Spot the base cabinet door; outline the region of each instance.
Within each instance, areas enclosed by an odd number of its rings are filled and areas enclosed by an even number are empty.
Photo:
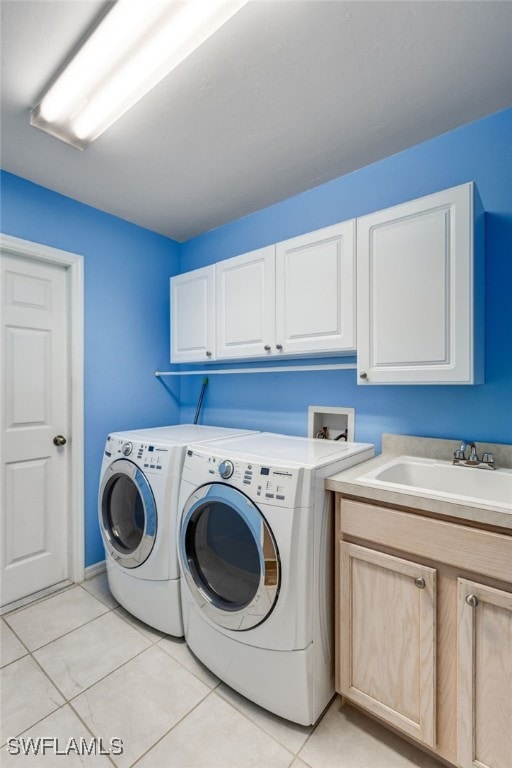
[[[430,746],[435,745],[435,631],[436,609],[436,573],[434,569],[350,543],[340,542],[340,609],[338,681],[340,692],[352,701],[377,715],[397,728]]]
[[[458,579],[458,762],[462,768],[509,768],[512,764],[512,593],[496,589],[463,579]]]

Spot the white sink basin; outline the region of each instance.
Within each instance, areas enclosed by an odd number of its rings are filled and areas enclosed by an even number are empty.
[[[404,491],[410,494],[457,501],[477,503],[481,506],[499,507],[512,513],[512,470],[508,469],[489,470],[457,465],[444,461],[405,456],[401,456],[393,459],[387,463],[357,478],[358,482],[372,486]]]

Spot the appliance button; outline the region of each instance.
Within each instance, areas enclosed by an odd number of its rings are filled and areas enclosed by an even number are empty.
[[[234,471],[234,467],[233,462],[229,460],[224,460],[219,466],[219,473],[222,478],[226,479],[232,476]]]
[[[124,456],[129,456],[132,452],[133,448],[133,444],[130,442],[125,442],[123,446],[122,447],[122,452]]]

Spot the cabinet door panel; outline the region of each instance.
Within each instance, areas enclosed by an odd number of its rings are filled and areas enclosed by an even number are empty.
[[[355,221],[348,221],[276,244],[276,342],[281,345],[283,353],[315,353],[338,351],[353,351],[355,347]]]
[[[215,271],[213,265],[171,278],[171,363],[206,361],[215,357],[214,341],[215,337],[214,288]]]
[[[275,352],[274,342],[275,332],[275,281],[274,277],[275,263],[275,246],[271,246],[220,262],[216,266],[217,357],[221,359],[226,358],[253,357],[267,356]]]
[[[361,383],[472,383],[475,378],[475,317],[474,284],[484,278],[481,269],[481,232],[478,228],[478,249],[474,243],[474,189],[472,184],[466,184],[357,219],[357,265],[358,365]],[[475,268],[475,252],[479,256]]]
[[[339,663],[341,693],[398,728],[431,746],[435,744],[435,595],[436,573],[434,569],[341,541],[340,598],[340,636]],[[423,580],[418,587],[417,579]]]
[[[458,761],[463,768],[509,768],[512,754],[512,594],[459,578],[458,583]],[[468,595],[475,597],[479,604],[473,606],[467,602]]]
[[[449,217],[445,208],[423,215],[412,215],[401,220],[375,226],[371,234],[370,281],[371,327],[372,366],[449,365],[450,337],[450,325],[448,289],[449,285]]]

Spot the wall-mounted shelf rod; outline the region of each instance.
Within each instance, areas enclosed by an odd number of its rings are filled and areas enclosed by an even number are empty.
[[[182,376],[199,375],[206,376],[215,375],[263,373],[278,373],[299,372],[322,371],[345,370],[356,370],[358,366],[354,363],[348,363],[344,364],[332,364],[305,366],[288,366],[257,368],[214,369],[210,369],[179,371],[156,371],[154,375],[157,377],[174,376]]]

